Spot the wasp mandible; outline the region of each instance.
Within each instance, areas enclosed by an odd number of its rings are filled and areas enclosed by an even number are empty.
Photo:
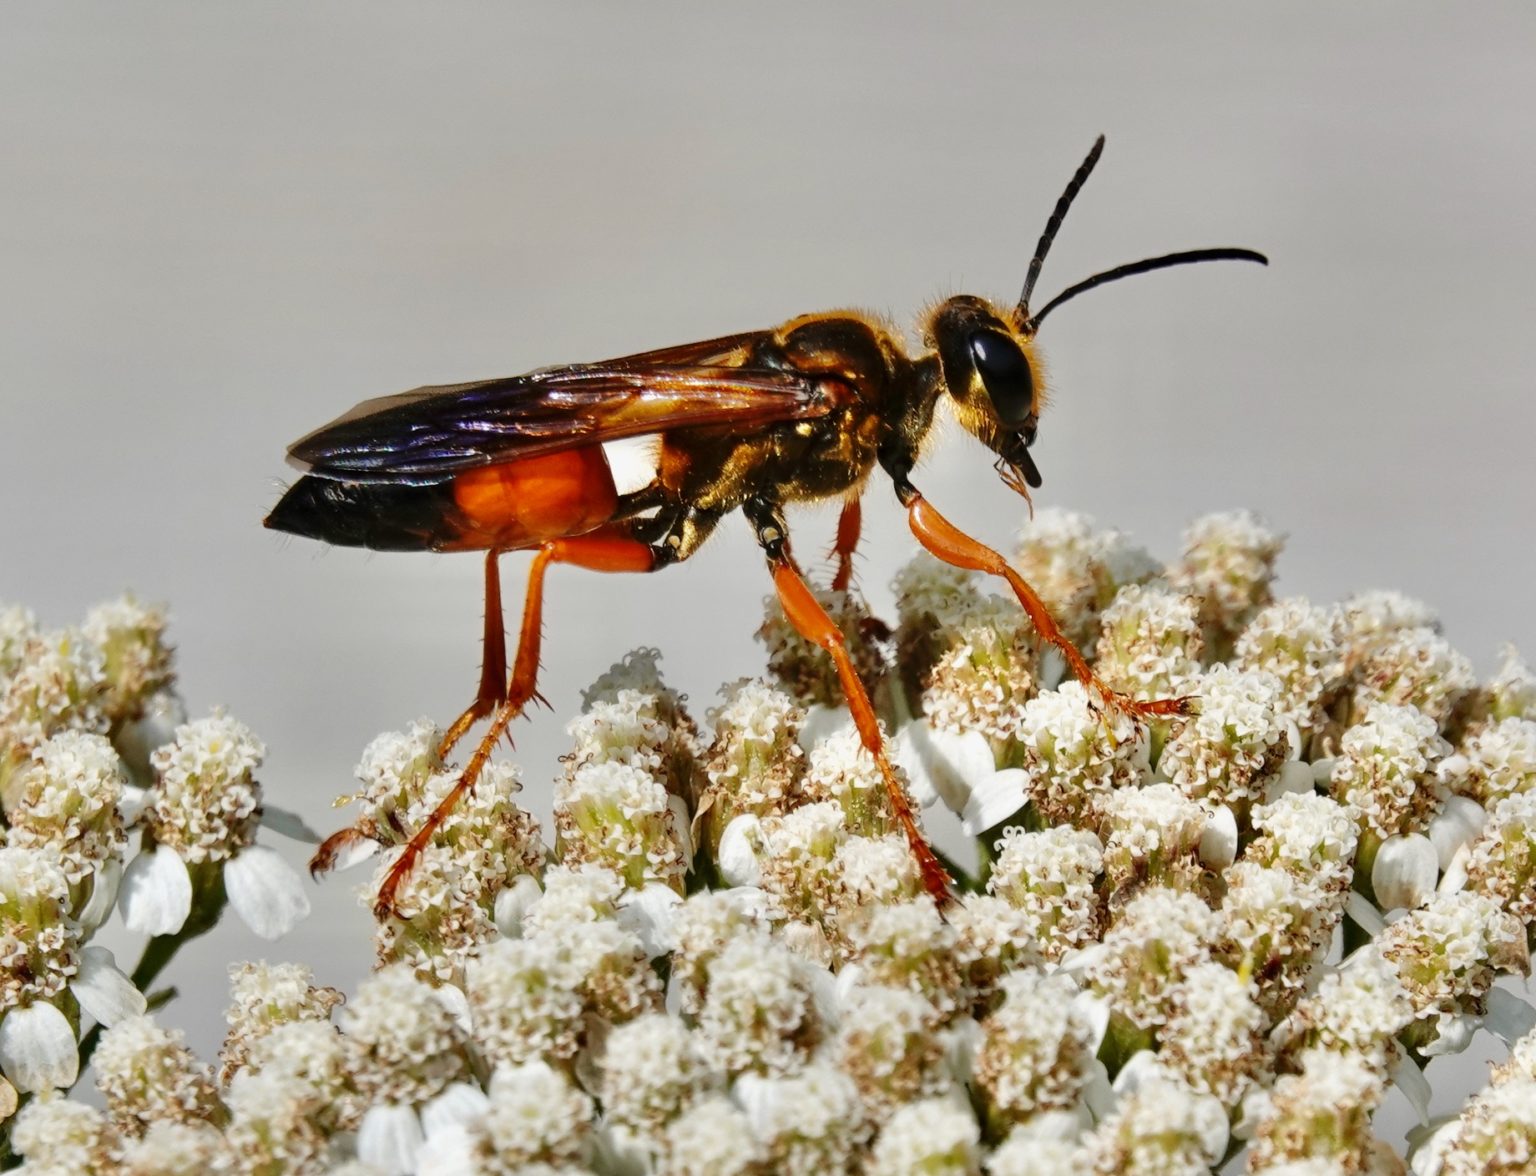
[[[946,298],[921,322],[922,352],[909,356],[894,330],[871,315],[846,311],[798,316],[779,326],[594,363],[545,368],[519,376],[421,389],[365,402],[292,445],[288,457],[304,471],[264,521],[270,529],[373,550],[486,551],[482,674],[475,698],[447,730],[438,749],[444,758],[479,719],[491,721],[453,788],[406,845],[379,890],[377,911],[391,913],[397,888],[434,832],[475,782],[499,739],[536,694],[545,575],[553,563],[605,572],[652,572],[690,558],[727,514],[740,509],[753,527],[787,617],[800,633],[830,654],[863,745],[882,770],[890,804],[933,895],[943,901],[950,884],[888,759],[877,716],[836,625],[816,600],[791,552],[784,505],[841,497],[834,586],[847,586],[859,533],[860,497],[877,465],[889,479],[919,542],[941,561],[1006,579],[1042,639],[1059,648],[1072,672],[1108,705],[1142,717],[1182,713],[1184,700],[1135,701],[1105,687],[1027,582],[996,552],[952,525],[919,491],[911,476],[940,403],[992,453],[1003,482],[1026,497],[1042,480],[1031,453],[1045,392],[1036,339],[1041,322],[1062,303],[1107,282],[1170,266],[1218,260],[1267,261],[1248,248],[1213,248],[1172,253],[1116,267],[1075,283],[1034,311],[1030,302],[1042,265],[1065,215],[1103,152],[1101,135],[1057,201],[1031,259],[1021,297],[1009,308],[970,294]],[[515,550],[534,550],[515,658],[507,673],[497,557]],[[635,436],[655,437],[654,477],[638,490],[618,491],[603,444]],[[334,861],[334,837],[311,866],[322,871]]]

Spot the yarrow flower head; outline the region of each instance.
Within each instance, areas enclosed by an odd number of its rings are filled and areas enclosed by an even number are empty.
[[[55,853],[71,885],[71,913],[79,917],[85,903],[98,888],[115,889],[127,840],[118,806],[128,782],[118,755],[105,736],[70,729],[53,736],[34,752],[32,763],[18,774],[15,788],[16,798],[7,808],[6,844],[50,849]]]
[[[145,998],[117,969],[111,953],[100,947],[83,945],[81,927],[70,915],[70,885],[65,868],[49,849],[8,846],[0,848],[0,1069],[16,1091],[39,1093],[73,1084],[78,1074],[77,1032],[60,1006],[74,1004],[107,1025],[143,1012]]]
[[[1025,915],[1033,937],[1048,960],[1057,961],[1070,950],[1086,946],[1098,937],[1101,922],[1100,899],[1095,883],[1103,869],[1103,845],[1093,832],[1060,824],[1034,833],[1015,826],[1004,830],[987,884],[989,892],[1006,900]]]
[[[1299,1058],[1299,1072],[1281,1076],[1256,1110],[1256,1132],[1251,1144],[1251,1169],[1271,1172],[1283,1164],[1317,1159],[1335,1166],[1331,1170],[1380,1174],[1402,1171],[1401,1164],[1386,1145],[1372,1137],[1369,1118],[1386,1093],[1386,1081],[1365,1059],[1353,1054],[1311,1049]]]
[[[1469,798],[1489,809],[1502,798],[1517,793],[1536,792],[1536,720],[1511,716],[1472,731],[1456,750],[1439,764],[1439,779],[1455,794]]]
[[[787,810],[789,798],[796,794],[805,768],[804,753],[798,742],[799,730],[806,713],[789,695],[760,681],[744,680],[724,689],[724,703],[710,714],[715,734],[704,760],[704,771],[709,782],[699,806],[700,815],[707,814],[711,853],[718,851],[720,836],[733,818],[745,812],[760,816]]]
[[[1079,641],[1097,639],[1097,678],[1144,697],[1198,693],[1199,709],[1164,706],[1150,722],[1069,680],[1010,595],[986,596],[984,579],[921,557],[900,575],[894,666],[887,629],[850,600],[846,627],[871,647],[869,694],[896,776],[922,805],[943,798],[977,855],[929,820],[955,887],[937,902],[889,810],[884,768],[849,722],[824,660],[786,624],[768,627],[778,669],[815,707],[765,682],[736,683],[702,735],[646,650],[628,656],[587,690],[556,780],[552,849],[522,807],[518,768],[492,755],[398,880],[376,928],[379,970],[346,1003],[299,964],[249,964],[232,971],[228,1038],[211,1068],[144,1010],[166,999],[152,982],[175,948],[250,898],[239,871],[262,861],[259,823],[304,832],[263,802],[255,736],[223,716],[178,726],[160,615],[123,602],[100,610],[85,637],[46,635],[24,610],[0,610],[0,1131],[25,1172],[330,1172],[335,1176],[475,1172],[1036,1174],[1212,1171],[1247,1144],[1249,1170],[1299,1175],[1403,1172],[1371,1123],[1390,1081],[1424,1114],[1431,1094],[1423,1060],[1464,1048],[1483,1031],[1516,1044],[1488,1090],[1441,1130],[1410,1135],[1416,1176],[1506,1165],[1529,1144],[1536,1014],[1501,978],[1525,972],[1536,913],[1536,728],[1525,664],[1511,659],[1492,682],[1468,686],[1421,605],[1380,594],[1335,609],[1270,596],[1274,538],[1244,518],[1204,523],[1171,573],[1087,519],[1045,516],[1024,544],[1029,573]],[[330,867],[382,850],[381,871],[462,778],[426,722],[373,742],[360,764],[359,818],[318,855]],[[148,998],[92,942],[123,869],[121,908],[131,926],[156,933],[134,973]],[[92,1049],[103,1111],[63,1095]]]
[[[1102,1068],[1095,1057],[1107,1025],[1107,1012],[1101,1004],[1086,996],[1068,976],[1023,969],[1010,974],[1002,983],[1003,1004],[982,1022],[973,1070],[976,1086],[984,1099],[989,1129],[1000,1134],[1039,1115],[1055,1111],[1078,1112],[1095,1080],[1102,1080]]]
[[[699,753],[697,726],[686,710],[684,697],[664,684],[657,664],[660,654],[655,648],[633,651],[603,674],[583,694],[582,714],[566,726],[575,746],[567,762],[568,775],[589,764],[619,763],[642,770],[663,784],[668,794],[692,806],[702,785],[697,760]]]
[[[333,988],[315,986],[313,972],[307,966],[295,964],[242,963],[230,968],[231,1003],[226,1013],[227,1033],[221,1053],[221,1081],[226,1084],[247,1062],[257,1044],[281,1026],[296,1023],[328,1023],[332,1010],[344,1002],[343,993]]]
[[[1044,822],[1051,825],[1096,825],[1105,799],[1112,791],[1141,783],[1149,774],[1149,748],[1145,731],[1126,715],[1103,712],[1080,684],[1071,680],[1032,699],[1024,709],[1018,737],[1023,749],[1027,794]]]
[[[1266,786],[1277,777],[1292,748],[1286,722],[1280,710],[1281,682],[1267,671],[1241,671],[1218,665],[1203,675],[1198,687],[1199,713],[1175,726],[1158,762],[1159,769],[1189,797],[1211,806],[1227,805],[1245,816],[1250,805],[1264,799]]]
[[[140,717],[149,698],[169,687],[174,679],[173,649],[165,640],[167,617],[163,607],[142,604],[129,595],[93,607],[86,616],[82,629],[83,636],[101,651],[105,684],[101,705],[109,722],[118,725]]]
[[[1344,651],[1340,636],[1341,623],[1337,610],[1311,604],[1305,597],[1289,597],[1261,608],[1237,638],[1233,660],[1240,669],[1267,671],[1281,684],[1275,708],[1306,737],[1323,724],[1323,709],[1345,682]]]
[[[1388,925],[1375,942],[1383,957],[1395,966],[1414,1007],[1415,1023],[1404,1033],[1405,1041],[1426,1053],[1456,1052],[1465,1046],[1474,1020],[1486,1012],[1486,1000],[1499,974],[1529,975],[1530,962],[1524,925],[1489,898],[1464,891],[1437,895],[1423,907]]]
[[[130,930],[162,935],[178,933],[193,914],[195,895],[213,893],[220,875],[229,903],[252,930],[269,939],[281,936],[309,913],[309,901],[300,878],[274,850],[254,843],[263,814],[261,791],[253,776],[266,748],[244,724],[219,713],[179,727],[173,742],[157,750],[151,760],[157,781],[141,818],[150,847],[130,864],[123,879],[120,905]]]
[[[108,1113],[116,1129],[132,1137],[140,1136],[155,1122],[191,1123],[216,1118],[220,1110],[218,1097],[209,1071],[186,1046],[181,1031],[163,1028],[149,1015],[124,1020],[105,1034],[93,1058],[97,1084],[106,1102]]]
[[[1275,561],[1283,548],[1286,537],[1271,530],[1259,517],[1248,511],[1216,512],[1196,520],[1185,532],[1183,557],[1169,573],[1174,586],[1200,599],[1202,619],[1211,648],[1221,657],[1258,610],[1271,603]]]
[[[376,925],[375,946],[380,966],[397,961],[408,963],[425,979],[450,982],[457,977],[465,959],[494,935],[497,903],[517,880],[534,874],[542,867],[546,856],[537,821],[516,803],[521,784],[515,766],[502,762],[487,763],[473,789],[444,821],[395,892],[393,910]],[[407,828],[418,828],[458,780],[457,772],[440,772],[429,777],[407,816]],[[371,905],[394,860],[386,857],[362,897]]]
[[[1107,684],[1137,699],[1186,696],[1195,689],[1201,670],[1201,659],[1205,644],[1197,598],[1155,583],[1125,586],[1104,611],[1096,649],[1096,670]]]
[[[0,797],[9,797],[13,775],[30,761],[33,752],[53,735],[69,729],[105,735],[110,724],[102,704],[107,688],[104,661],[100,649],[76,630],[28,631],[14,624],[8,643],[13,647],[7,658],[14,665],[0,681]]]
[[[1460,704],[1471,695],[1477,681],[1471,663],[1432,628],[1400,628],[1377,641],[1356,670],[1352,709],[1355,714],[1365,713],[1374,703],[1412,705],[1434,720],[1439,728],[1447,727]]]
[[[1036,512],[1020,534],[1016,555],[1017,565],[1074,644],[1089,643],[1098,630],[1100,614],[1124,586],[1144,583],[1161,573],[1159,564],[1120,530],[1099,528],[1094,519],[1086,514],[1048,506]]]
[[[1438,734],[1433,719],[1413,707],[1379,703],[1366,710],[1363,721],[1346,732],[1330,777],[1330,789],[1335,798],[1354,807],[1363,830],[1382,840],[1395,835],[1425,831],[1440,802],[1433,778],[1436,764],[1449,750],[1449,746]]]

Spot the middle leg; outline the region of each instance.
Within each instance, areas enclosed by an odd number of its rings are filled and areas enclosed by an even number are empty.
[[[876,713],[867,691],[857,673],[840,629],[819,603],[790,557],[785,523],[777,504],[754,499],[744,507],[767,557],[775,587],[789,621],[803,637],[821,647],[832,657],[842,690],[863,745],[876,762],[882,774],[892,812],[905,835],[926,889],[941,907],[951,901],[951,879],[921,832],[912,803],[888,758]]]

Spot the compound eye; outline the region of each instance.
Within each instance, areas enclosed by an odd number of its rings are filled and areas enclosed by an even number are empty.
[[[1033,410],[1034,396],[1033,379],[1028,362],[1018,344],[1006,334],[992,329],[979,329],[970,336],[970,347],[975,365],[1001,422],[1008,425],[1020,425]]]

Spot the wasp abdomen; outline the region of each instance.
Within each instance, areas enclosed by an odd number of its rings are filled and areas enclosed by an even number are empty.
[[[307,475],[291,486],[264,521],[265,527],[334,544],[384,551],[415,551],[440,550],[450,545],[459,530],[452,486],[447,482],[418,485],[382,482],[358,483]]]

